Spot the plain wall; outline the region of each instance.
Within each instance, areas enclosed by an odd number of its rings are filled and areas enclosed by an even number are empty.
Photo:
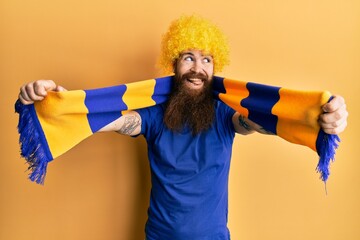
[[[360,169],[358,137],[360,133],[359,127],[360,75],[360,0],[339,0],[317,1],[303,0],[287,1],[283,0],[251,1],[247,0],[229,1],[170,1],[166,0],[138,1],[94,0],[86,1],[54,0],[50,1],[0,0],[0,78],[1,100],[0,219],[0,240],[58,240],[143,240],[150,186],[149,168],[146,153],[146,144],[142,136],[136,139],[112,133],[94,135],[49,164],[45,186],[37,185],[27,180],[26,165],[19,155],[17,120],[13,105],[22,84],[38,79],[52,79],[69,89],[87,89],[131,82],[161,76],[156,66],[161,37],[171,21],[183,14],[197,13],[210,19],[221,27],[229,38],[231,50],[231,65],[220,75],[242,80],[300,89],[328,90],[345,97],[349,113],[348,129],[340,135],[342,142],[336,156],[327,185],[327,196],[324,185],[315,170],[318,159],[316,153],[305,147],[291,144],[277,137],[256,135],[235,137],[230,177],[229,224],[233,239],[252,240],[318,239],[337,240],[360,240]]]

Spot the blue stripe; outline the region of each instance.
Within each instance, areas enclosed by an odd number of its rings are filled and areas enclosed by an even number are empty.
[[[40,149],[36,150],[40,152],[41,159],[42,157],[45,161],[45,155],[46,157],[46,161],[49,162],[54,159],[51,153],[50,148],[47,141],[43,130],[41,126],[41,124],[37,116],[37,114],[35,108],[33,104],[32,104],[27,106],[29,106],[29,111],[31,115],[31,120],[29,120],[29,124],[31,124],[30,122],[32,119],[32,122],[35,126],[36,124],[36,129],[33,130],[37,132],[32,133],[35,135],[31,137],[34,137],[36,140],[37,136],[36,135],[38,134],[39,139],[41,142],[41,144],[39,144],[39,148]]]
[[[100,113],[88,114],[87,116],[90,127],[93,133],[94,133],[98,131],[103,127],[121,117],[122,115],[120,111],[118,112],[114,112]]]
[[[157,104],[159,104],[165,102],[168,98],[169,93],[170,93],[172,88],[173,78],[172,76],[169,76],[161,78],[156,78],[155,81],[156,81],[152,98],[156,103]]]
[[[127,110],[127,106],[122,98],[127,89],[126,85],[119,85],[119,86],[90,90],[85,90],[86,95],[85,100],[85,104],[88,109],[89,113],[87,116],[90,127],[93,133],[97,131],[108,124],[117,119],[121,116],[121,111]]]
[[[224,78],[216,76],[214,76],[213,79],[212,83],[213,91],[213,96],[217,99],[219,99],[219,94],[222,93],[226,93],[226,90],[224,84]]]
[[[324,154],[324,151],[322,150],[325,140],[326,142],[327,135],[321,128],[320,130],[317,137],[316,144],[316,150],[319,156],[322,156],[320,155]],[[326,102],[330,102],[334,97],[332,95],[329,100]]]
[[[335,156],[336,150],[340,141],[340,139],[337,135],[329,134],[325,133],[322,129],[320,129],[316,143],[317,152],[320,158],[316,169],[321,175],[320,177],[322,181],[326,182],[330,174],[330,163],[335,160]]]
[[[273,107],[278,101],[280,97],[279,93],[280,87],[267,86],[265,85],[254,83],[247,83],[246,86],[249,92],[249,96],[240,102],[241,105],[249,110],[249,114],[248,118],[261,126],[266,130],[276,134],[276,128],[278,117],[272,114],[271,111]]]

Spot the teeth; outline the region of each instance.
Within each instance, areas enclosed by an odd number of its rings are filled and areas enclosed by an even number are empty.
[[[200,78],[187,78],[187,81],[195,86],[201,86],[203,84],[203,80]]]
[[[187,80],[190,80],[188,81],[195,82],[202,82],[202,80],[197,78],[191,78]]]

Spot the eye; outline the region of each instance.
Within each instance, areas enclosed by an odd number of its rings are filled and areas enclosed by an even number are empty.
[[[194,59],[190,56],[187,56],[183,58],[185,59],[183,60],[188,61],[192,61]]]
[[[206,63],[210,63],[211,61],[211,59],[207,57],[202,60]]]

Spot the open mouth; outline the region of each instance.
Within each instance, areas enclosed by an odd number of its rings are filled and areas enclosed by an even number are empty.
[[[204,85],[203,84],[204,80],[199,78],[187,78],[186,80],[192,84],[196,86]]]
[[[186,85],[189,89],[193,89],[195,90],[202,89],[206,83],[207,79],[207,78],[205,75],[201,74],[188,73],[181,76],[182,83]]]

